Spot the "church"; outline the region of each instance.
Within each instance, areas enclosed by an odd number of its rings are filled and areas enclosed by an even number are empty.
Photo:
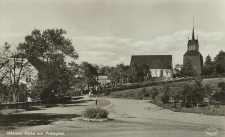
[[[172,55],[132,55],[130,65],[134,64],[134,63],[138,65],[139,66],[145,64],[148,66],[151,72],[151,76],[154,77],[172,78],[173,76],[173,72]],[[191,60],[191,64],[192,64],[194,70],[196,71],[197,75],[202,75],[203,61],[203,57],[200,52],[199,49],[199,47],[198,36],[196,40],[195,36],[194,31],[194,26],[193,24],[192,39],[188,40],[190,39],[188,37],[187,49],[186,53],[183,56],[183,65],[186,59],[187,59]]]
[[[194,31],[194,27],[193,25],[192,37],[193,38],[189,40],[188,38],[187,49],[187,50],[185,54],[183,56],[183,65],[186,59],[190,59],[191,61],[191,63],[193,67],[197,74],[198,75],[202,75],[203,59],[203,57],[199,51],[199,47],[198,36],[196,40],[195,36]]]
[[[173,77],[173,73],[172,68],[173,68],[172,59],[172,55],[132,55],[130,65],[134,64],[134,63],[140,66],[144,64],[146,64],[149,68],[151,72],[151,77],[159,78],[160,77],[167,78],[171,78]]]

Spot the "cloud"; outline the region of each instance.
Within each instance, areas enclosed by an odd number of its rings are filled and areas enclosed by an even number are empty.
[[[89,36],[87,37],[73,37],[72,40],[76,50],[80,54],[79,61],[87,61],[91,63],[111,66],[115,66],[116,64],[123,63],[129,66],[131,55],[173,55],[173,65],[178,64],[176,63],[182,64],[183,56],[187,49],[188,35],[191,39],[191,31],[180,31],[168,36],[157,37],[157,38],[147,41],[136,41],[128,38],[106,37]],[[199,38],[200,47],[200,51],[204,57],[211,52],[214,56],[222,49],[221,45],[217,45],[224,37],[224,32],[213,32],[207,33],[199,31],[196,31],[195,34],[198,34]],[[215,50],[210,50],[213,46]]]

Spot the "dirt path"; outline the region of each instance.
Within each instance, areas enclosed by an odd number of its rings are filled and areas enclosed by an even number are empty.
[[[95,106],[95,101],[87,101],[89,100],[86,96],[80,103],[76,104],[69,104],[63,107],[56,107],[45,110],[25,112],[17,115],[20,115],[26,117],[24,121],[21,119],[16,122],[14,126],[6,130],[0,130],[0,136],[5,137],[15,137],[15,135],[7,135],[7,131],[16,132],[22,132],[24,137],[26,132],[32,132],[36,134],[43,133],[42,137],[56,136],[49,133],[60,133],[64,135],[59,135],[57,136],[70,137],[76,136],[77,137],[83,136],[94,137],[112,137],[117,136],[134,137],[138,136],[142,137],[146,136],[161,137],[165,137],[184,136],[188,137],[192,136],[203,137],[207,136],[205,133],[206,128],[211,127],[216,127],[219,131],[218,136],[225,136],[224,127],[224,117],[212,116],[207,116],[196,114],[190,114],[177,112],[173,112],[169,110],[164,110],[158,107],[143,100],[129,100],[123,99],[103,98],[98,100],[98,105],[108,110],[110,114],[109,115],[110,121],[104,122],[87,122],[79,120],[81,117],[82,111],[86,108]]]
[[[205,125],[220,128],[224,128],[225,126],[224,121],[225,123],[225,117],[223,116],[213,116],[198,114],[190,113],[174,112],[170,110],[166,109],[163,109],[155,105],[143,100],[136,100],[116,99],[109,99],[111,98],[107,99],[111,102],[111,105],[106,108],[111,112],[110,115],[111,118],[121,120],[128,120],[125,118],[130,118],[129,121],[149,122],[145,119],[150,119],[165,120],[188,123]]]

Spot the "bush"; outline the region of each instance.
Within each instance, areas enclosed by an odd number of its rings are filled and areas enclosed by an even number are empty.
[[[107,118],[109,113],[105,110],[104,109],[96,108],[89,108],[85,110],[83,114],[84,118],[95,118],[96,119]]]
[[[162,97],[161,96],[161,101],[165,104],[169,102],[170,97],[169,92],[169,87],[166,87],[162,90],[164,90],[164,93]]]

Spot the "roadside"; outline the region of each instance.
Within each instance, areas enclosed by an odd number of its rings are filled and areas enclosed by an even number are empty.
[[[156,136],[161,137],[168,136],[166,137],[179,136],[197,136],[201,137],[206,136],[205,132],[206,128],[210,127],[214,127],[218,129],[219,133],[217,136],[223,136],[225,132],[224,131],[224,117],[220,116],[208,116],[197,114],[182,113],[178,112],[173,112],[167,109],[163,109],[155,105],[142,100],[121,99],[109,98],[99,98],[98,103],[100,106],[109,111],[109,121],[105,122],[87,122],[79,120],[82,115],[82,111],[86,108],[91,107],[95,107],[95,101],[89,101],[89,98],[87,96],[80,100],[79,99],[80,103],[70,104],[66,104],[66,106],[49,108],[45,110],[31,111],[23,112],[19,114],[14,114],[18,120],[14,126],[8,126],[7,125],[8,129],[2,129],[2,126],[0,126],[0,135],[6,135],[6,131],[15,131],[24,133],[26,132],[43,133],[43,137],[47,137],[46,132],[57,132],[64,133],[66,137],[77,136],[93,136],[91,137],[103,136],[101,137],[108,136],[110,137],[115,136],[142,136]],[[20,115],[27,118],[24,121],[19,117]],[[16,135],[7,135],[7,137],[14,136]],[[14,121],[8,119],[9,123]]]

